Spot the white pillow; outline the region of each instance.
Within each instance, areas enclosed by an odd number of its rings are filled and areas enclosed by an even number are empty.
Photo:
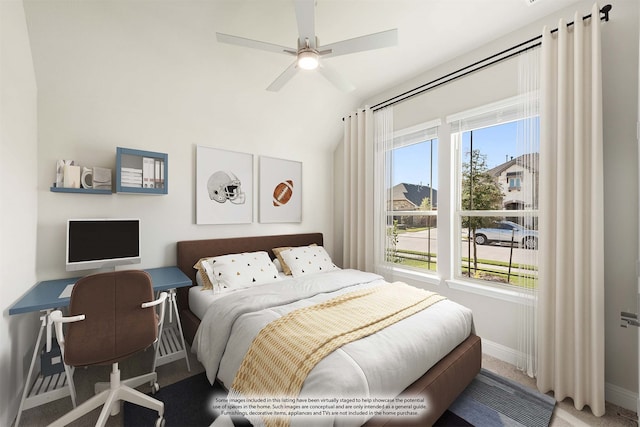
[[[262,251],[258,252],[224,255],[211,258],[209,261],[213,269],[213,278],[220,286],[236,289],[244,288],[268,283],[280,280],[276,267],[268,256],[267,252]]]
[[[325,272],[339,269],[332,261],[325,249],[321,246],[303,246],[289,249],[281,252],[282,257],[291,270],[293,277],[298,277],[309,274]]]
[[[201,291],[210,290],[215,294],[220,293],[230,290],[232,290],[215,281],[214,276],[213,269],[211,265],[211,261],[213,257],[207,258],[201,258],[194,266],[195,269],[197,269],[196,278],[196,284],[202,287]]]
[[[272,260],[272,261],[276,267],[278,273],[284,273],[282,265],[279,259],[277,258],[276,258]]]

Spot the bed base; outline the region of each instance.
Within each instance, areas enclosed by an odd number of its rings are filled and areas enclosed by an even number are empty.
[[[405,418],[375,417],[366,422],[365,427],[422,427],[432,425],[444,412],[480,371],[481,363],[481,339],[475,335],[471,335],[404,391],[401,395],[409,397],[425,396],[428,408],[421,417],[413,419]],[[260,236],[184,241],[177,242],[177,266],[195,283],[196,270],[192,267],[200,258],[235,253],[259,251],[267,251],[272,259],[276,257],[270,249],[284,246],[323,245],[323,235],[319,233],[308,233],[304,234]],[[189,295],[188,287],[177,288],[177,303],[185,340],[191,345],[200,322],[199,318],[190,311],[188,299]]]
[[[364,424],[364,427],[417,427],[432,426],[480,371],[482,354],[480,337],[471,335],[422,376],[401,393],[400,397],[425,397],[428,408],[420,417],[408,418],[374,417]]]

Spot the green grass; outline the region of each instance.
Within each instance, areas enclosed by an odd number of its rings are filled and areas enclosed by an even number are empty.
[[[412,267],[419,268],[432,271],[437,271],[437,265],[436,261],[432,260],[430,264],[426,261],[413,259],[401,258],[401,262],[396,263],[402,265]]]
[[[397,230],[398,234],[410,233],[428,230],[431,227],[413,227],[411,228],[399,229]]]
[[[537,274],[525,274],[512,272],[510,277],[507,272],[500,270],[488,268],[487,266],[503,267],[508,268],[509,263],[503,261],[482,259],[478,259],[479,268],[474,278],[491,282],[508,284],[509,285],[531,289],[537,287]],[[395,264],[437,272],[437,259],[436,254],[417,251],[401,250],[395,252],[398,259]],[[537,272],[537,267],[530,265],[512,264],[512,270],[519,269],[526,269],[529,271]],[[470,259],[463,256],[462,260],[463,264],[462,269],[463,274],[468,271],[467,267]],[[489,277],[494,277],[499,280],[491,280]],[[413,257],[407,257],[402,255],[408,255]],[[430,256],[431,262],[427,262]],[[418,256],[420,259],[413,258]],[[509,277],[509,282],[506,281]]]

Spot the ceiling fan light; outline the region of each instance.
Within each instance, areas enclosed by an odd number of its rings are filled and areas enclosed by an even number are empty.
[[[298,55],[297,63],[299,68],[306,70],[312,70],[317,68],[319,64],[318,58],[318,54],[312,50],[302,50]]]

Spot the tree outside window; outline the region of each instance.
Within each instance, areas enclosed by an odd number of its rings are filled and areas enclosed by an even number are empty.
[[[468,155],[469,161],[462,164],[462,186],[461,201],[463,210],[496,210],[501,209],[504,196],[494,178],[488,171],[486,156],[481,153],[479,149],[474,149]],[[473,258],[473,270],[477,271],[478,267],[477,246],[475,237],[475,233],[478,228],[489,227],[500,218],[495,217],[473,216],[466,216],[462,218],[462,227],[467,229],[470,239],[469,250],[473,249],[473,254],[468,257],[469,261]],[[471,268],[468,268],[468,274],[471,278]]]

